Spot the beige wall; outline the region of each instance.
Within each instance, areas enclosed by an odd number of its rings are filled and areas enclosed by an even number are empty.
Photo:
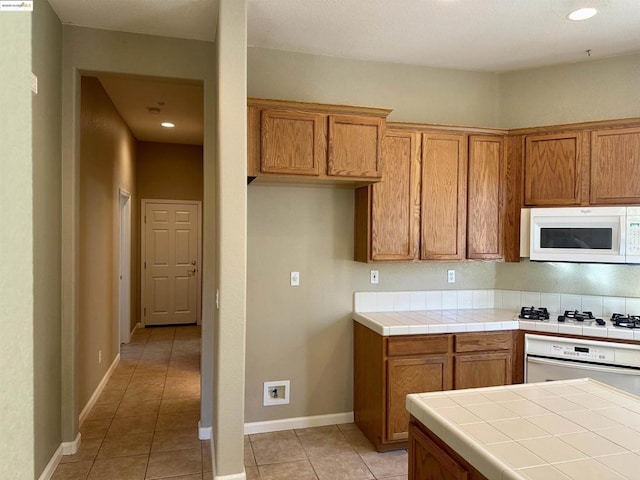
[[[250,96],[330,103],[373,106],[394,108],[388,119],[396,121],[420,122],[497,127],[500,121],[500,77],[496,74],[387,63],[352,60],[251,47],[248,51],[248,92]]]
[[[78,328],[78,378],[79,384],[78,399],[80,408],[84,407],[119,352],[118,321],[119,190],[123,188],[132,195],[132,218],[135,218],[137,199],[135,187],[135,139],[115,108],[96,77],[83,77],[81,88],[80,191],[79,291]],[[135,287],[132,282],[132,305],[138,305],[134,293]],[[98,360],[98,353],[102,350],[102,364]]]
[[[203,201],[203,150],[202,146],[146,142],[137,142],[137,183],[138,195],[140,199],[167,199],[194,200]]]
[[[353,292],[373,290],[383,291],[461,288],[494,288],[496,263],[482,262],[411,264],[362,264],[353,261],[353,191],[349,189],[260,186],[250,185],[248,189],[248,251],[246,421],[251,422],[352,411],[352,328]],[[262,407],[263,381],[291,380],[291,404],[272,407]],[[369,284],[369,271],[373,268],[380,270],[380,283],[376,286]],[[289,271],[300,271],[300,287],[290,287]],[[450,267],[456,269],[457,284],[447,284],[446,272]]]
[[[61,255],[61,77],[62,25],[48,2],[35,2],[33,20],[33,71],[39,78],[38,94],[33,97],[33,179],[34,277],[34,328],[35,436],[35,463],[36,477],[42,472],[61,442]]]
[[[33,206],[32,109],[32,94],[27,83],[32,67],[32,16],[25,13],[3,12],[0,16],[0,45],[10,45],[10,48],[0,48],[0,141],[3,150],[0,156],[0,211],[0,270],[0,321],[4,330],[0,340],[0,357],[2,389],[0,389],[0,421],[3,431],[0,441],[0,478],[10,478],[18,480],[34,480],[34,436],[35,432],[34,409],[34,228],[32,212]]]
[[[246,422],[352,411],[351,326],[352,292],[372,290],[380,291],[461,288],[492,288],[640,296],[640,284],[633,280],[640,267],[481,262],[365,265],[352,262],[353,194],[350,190],[249,185],[248,192],[248,265],[246,407]],[[249,96],[393,107],[392,120],[508,127],[636,116],[640,117],[640,99],[636,94],[640,55],[498,75],[349,60],[252,48],[249,49]],[[263,381],[291,379],[291,405],[262,407]],[[294,288],[289,286],[289,271],[301,271],[301,286]],[[368,281],[370,268],[380,269],[380,285],[372,286]],[[456,268],[456,285],[446,284],[446,269]]]
[[[640,75],[640,54],[635,54],[599,60],[508,73],[501,76],[502,126],[511,128],[623,118],[640,116],[640,96],[638,90]]]

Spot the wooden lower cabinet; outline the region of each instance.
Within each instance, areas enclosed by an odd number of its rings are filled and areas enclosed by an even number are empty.
[[[413,418],[409,426],[409,480],[487,480],[484,476],[425,427]]]
[[[382,336],[354,321],[354,412],[355,422],[378,451],[383,451],[407,448],[409,414],[405,407],[406,394],[475,387],[502,385],[512,383],[514,363],[513,346],[515,331],[425,335]]]
[[[401,359],[392,359],[387,361],[387,420],[385,437],[387,441],[406,440],[408,436],[407,427],[409,420],[409,414],[405,407],[405,396],[410,393],[440,391],[447,389],[450,376],[450,358],[446,355],[436,355],[417,358]]]
[[[458,389],[494,386],[511,384],[512,382],[514,368],[512,351],[514,347],[514,332],[483,332],[463,334],[457,334],[455,339],[454,346],[456,354],[454,360],[454,388]]]
[[[512,357],[511,353],[503,352],[495,353],[456,355],[454,362],[454,389],[474,388],[503,385],[507,385],[512,383]]]

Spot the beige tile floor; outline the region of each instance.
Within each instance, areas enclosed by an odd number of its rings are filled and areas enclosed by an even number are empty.
[[[135,480],[158,479],[187,480],[212,480],[209,442],[198,440],[198,428],[200,397],[200,330],[198,326],[149,328],[136,330],[130,344],[122,346],[120,362],[100,397],[81,427],[82,440],[79,452],[71,456],[65,456],[55,472],[52,480]],[[354,424],[346,424],[245,436],[245,465],[248,480],[343,480],[407,480],[408,459],[406,450],[379,454]]]
[[[200,328],[195,326],[163,327],[140,329],[135,331],[130,344],[122,346],[120,362],[95,405],[80,428],[82,436],[80,449],[77,454],[64,457],[53,475],[53,480],[137,480],[170,478],[174,480],[212,480],[209,442],[198,440],[198,427],[200,400]]]
[[[258,479],[266,480],[407,480],[408,459],[406,450],[383,453],[378,453],[354,424],[330,426],[251,435],[245,437],[245,466],[248,480]]]

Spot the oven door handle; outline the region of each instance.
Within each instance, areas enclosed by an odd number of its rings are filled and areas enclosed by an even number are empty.
[[[596,365],[576,362],[571,360],[555,360],[551,359],[527,356],[527,363],[534,363],[546,365],[559,366],[570,368],[585,370],[596,371],[606,373],[612,373],[626,375],[640,375],[640,370],[632,369],[624,367],[615,367],[600,365]]]

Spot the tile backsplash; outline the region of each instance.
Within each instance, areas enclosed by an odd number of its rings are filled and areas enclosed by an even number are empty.
[[[613,313],[627,313],[640,316],[640,297],[614,297],[507,290],[489,289],[487,290],[448,290],[385,292],[356,292],[354,296],[354,311],[361,312],[420,311],[425,310],[498,308],[519,311],[522,306],[546,307],[552,313],[560,313],[567,310],[592,311],[595,316],[609,316]]]

